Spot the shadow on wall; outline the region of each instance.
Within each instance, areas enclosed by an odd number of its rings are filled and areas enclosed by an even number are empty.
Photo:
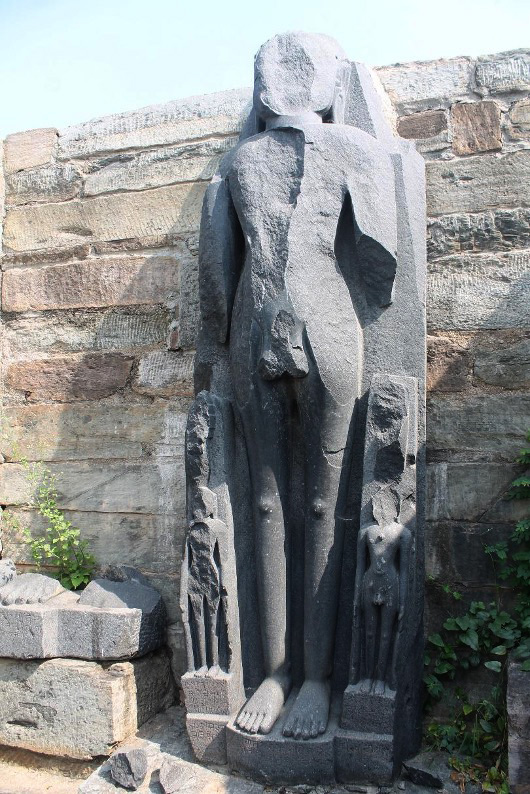
[[[28,508],[29,488],[18,459],[43,460],[58,477],[59,504],[73,525],[79,527],[100,565],[126,563],[138,567],[164,596],[171,624],[169,637],[176,653],[175,670],[180,673],[185,666],[180,624],[179,597],[180,566],[185,528],[184,434],[187,412],[193,393],[193,351],[199,324],[197,270],[198,228],[203,191],[221,155],[236,140],[225,136],[204,143],[151,152],[156,155],[154,177],[166,180],[161,187],[151,187],[146,151],[73,164],[76,169],[85,168],[83,193],[72,201],[50,205],[25,204],[12,209],[22,218],[33,213],[40,223],[47,224],[47,208],[54,219],[46,249],[6,255],[3,295],[6,360],[5,420],[11,427],[1,446],[6,463],[0,469],[0,501],[25,525],[42,532],[45,521]],[[124,199],[133,217],[126,217],[122,225],[134,234],[118,239],[96,239],[104,220],[65,229],[62,214],[72,215],[69,205],[80,204],[87,219],[102,211],[101,201],[115,202],[115,225],[119,231]],[[3,553],[24,566],[32,562],[20,531],[5,531]],[[115,187],[116,192],[98,197],[86,194],[99,188]],[[128,193],[121,192],[120,181],[132,185]],[[16,202],[13,183],[7,201]],[[38,181],[37,172],[23,172]],[[171,184],[172,170],[179,181]],[[63,247],[66,232],[70,247]]]

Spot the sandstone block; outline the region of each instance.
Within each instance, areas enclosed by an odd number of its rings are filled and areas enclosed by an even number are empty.
[[[52,265],[37,268],[11,269],[6,272],[2,281],[2,309],[8,312],[40,311],[54,309],[115,306],[165,303],[178,287],[179,267],[177,257],[162,255],[117,257],[79,261],[66,264]]]
[[[179,455],[184,443],[186,417],[185,410],[164,400],[155,400],[149,404],[135,404],[117,405],[95,402],[68,404],[24,405],[4,409],[4,418],[10,429],[0,440],[0,453],[8,460],[22,459],[35,460],[129,459],[138,458],[155,449],[158,455],[165,456]]]
[[[233,135],[238,132],[250,109],[251,89],[238,89],[218,93],[178,100],[161,105],[147,107],[136,111],[109,116],[61,130],[58,146],[58,159],[64,159],[92,156],[98,154],[129,149],[180,143],[191,140],[223,135]]]
[[[469,58],[453,58],[455,59],[415,63],[399,64],[380,68],[376,71],[386,91],[400,114],[408,112],[445,107],[458,98],[467,97],[470,93],[470,84],[472,76],[473,64]]]
[[[447,129],[447,123],[446,112],[443,110],[435,110],[433,111],[425,111],[403,116],[398,119],[397,131],[401,137],[409,139],[421,139],[430,138],[438,135],[442,132]]]
[[[427,298],[427,312],[428,326],[433,329],[444,330],[465,330],[505,328],[528,328],[530,324],[528,305],[530,297],[530,282],[528,278],[528,271],[530,264],[530,252],[522,251],[496,256],[466,256],[450,257],[432,262],[429,267]]]
[[[64,248],[84,242],[118,240],[141,237],[146,238],[195,230],[199,225],[202,200],[205,187],[203,183],[183,183],[151,190],[100,196],[56,204],[38,205],[11,208],[6,215],[4,227],[4,246],[13,251],[31,251],[37,249]]]
[[[426,163],[428,214],[432,216],[448,213],[479,212],[500,207],[530,207],[530,151],[523,150],[501,156],[489,155],[450,162],[436,161]]]
[[[450,392],[461,391],[471,384],[471,359],[467,348],[444,337],[427,337],[427,391],[446,391]]]
[[[514,522],[521,519],[524,514],[520,504],[516,504],[517,500],[506,501],[505,497],[512,481],[520,471],[516,466],[506,464],[486,463],[436,463],[427,466],[427,520],[437,521],[446,519],[455,521]]]
[[[162,708],[170,704],[173,694],[167,657],[163,652],[136,661],[103,666],[97,663],[68,659],[54,659],[42,662],[0,659],[0,742],[5,745],[24,748],[40,753],[84,759],[110,754],[114,745],[132,735],[140,725]]]
[[[5,140],[4,161],[5,173],[10,174],[21,170],[33,168],[49,163],[57,140],[57,130],[53,128],[42,128],[8,135]]]
[[[158,148],[152,151],[142,152],[135,156],[127,155],[108,164],[104,164],[86,178],[83,193],[87,196],[116,191],[139,190],[188,181],[209,180],[214,175],[222,155],[237,143],[237,137],[227,137],[183,146],[176,148]]]
[[[153,463],[104,462],[99,464],[75,462],[67,464],[52,463],[48,466],[52,472],[59,475],[59,504],[67,510],[108,513],[183,514],[185,498],[183,462],[170,458]],[[24,469],[20,464],[6,463],[0,466],[0,503],[5,505],[30,504],[32,491]]]
[[[438,257],[463,252],[497,251],[526,248],[530,243],[530,209],[519,209],[515,210],[497,210],[469,215],[456,213],[429,220],[427,245],[429,260],[433,260]]]
[[[482,394],[466,396],[432,395],[429,400],[428,417],[428,443],[430,454],[437,454],[444,451],[453,459],[455,455],[467,456],[474,455],[489,455],[492,459],[512,462],[515,458],[524,442],[526,430],[530,425],[530,397],[526,394]]]
[[[6,356],[13,358],[29,358],[35,355],[55,353],[72,353],[97,350],[115,350],[124,351],[164,343],[170,322],[170,313],[166,307],[156,306],[132,306],[124,309],[114,309],[95,311],[73,310],[65,310],[55,314],[48,313],[6,317],[3,328]]]
[[[100,513],[89,511],[65,511],[65,515],[80,531],[83,538],[87,540],[91,551],[99,562],[110,565],[128,563],[155,574],[171,574],[180,566],[184,539],[185,515],[181,514],[157,515],[126,513]],[[17,530],[10,526],[4,537],[4,554],[10,554],[17,564],[32,565],[30,549],[22,534],[22,528],[29,528],[35,536],[41,534],[46,526],[44,520],[34,511],[9,508],[9,512],[21,525]]]
[[[507,93],[527,90],[530,86],[530,52],[526,50],[519,50],[514,52],[504,53],[497,56],[480,58],[475,69],[475,80],[477,93],[484,95],[491,94]]]
[[[125,387],[130,374],[134,357],[118,353],[88,353],[90,354],[11,363],[7,370],[7,385],[15,391],[24,391],[29,402],[47,400],[63,401],[101,399],[108,396]]]
[[[163,351],[155,351],[141,358],[136,382],[135,389],[144,393],[170,395],[193,396],[193,369],[194,355],[190,353],[182,353]]]
[[[63,165],[49,165],[45,167],[18,172],[7,176],[6,181],[6,204],[11,205],[17,205],[35,202],[48,202],[63,201],[78,195],[82,180],[80,174],[75,167],[69,164]]]
[[[494,587],[497,582],[496,573],[491,559],[484,551],[484,547],[506,540],[513,533],[513,524],[506,524],[440,521],[426,523],[426,575],[441,581],[465,582],[467,586],[486,587]]]
[[[495,102],[485,101],[472,103],[458,103],[453,105],[451,109],[451,125],[453,141],[452,146],[454,152],[459,155],[465,155],[488,151],[500,150],[502,146],[500,118],[500,108]]]
[[[481,351],[475,358],[473,370],[474,376],[484,383],[500,386],[506,389],[518,389],[530,386],[530,339],[525,339],[504,349],[487,352]]]
[[[530,99],[526,99],[518,102],[513,105],[510,111],[510,118],[513,124],[521,129],[526,131],[530,130]]]

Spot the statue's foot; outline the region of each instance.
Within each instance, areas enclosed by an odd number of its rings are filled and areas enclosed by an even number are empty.
[[[236,719],[236,725],[241,729],[250,733],[269,733],[280,713],[290,689],[290,679],[286,676],[272,676],[265,679],[253,695],[244,706]]]
[[[283,734],[290,737],[307,739],[316,737],[325,732],[328,723],[330,702],[330,689],[328,681],[314,681],[306,680],[303,685],[289,714],[283,729]]]

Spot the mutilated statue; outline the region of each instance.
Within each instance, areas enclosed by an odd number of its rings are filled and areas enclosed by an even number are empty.
[[[396,687],[393,672],[401,641],[411,585],[411,547],[415,521],[416,466],[408,452],[369,495],[370,504],[383,500],[381,523],[375,508],[363,524],[369,473],[366,463],[366,422],[379,421],[367,408],[365,395],[378,372],[395,373],[401,409],[397,446],[410,447],[409,422],[417,423],[417,409],[410,409],[411,383],[422,377],[423,323],[421,281],[415,274],[414,232],[410,230],[405,196],[416,174],[404,172],[402,151],[385,119],[371,76],[362,66],[351,63],[335,41],[324,35],[288,33],[266,41],[255,58],[253,109],[237,146],[224,157],[204,199],[199,253],[201,322],[195,373],[198,396],[190,412],[187,433],[188,537],[182,587],[182,602],[187,633],[189,672],[183,681],[189,715],[188,729],[196,750],[200,742],[193,721],[204,706],[195,701],[200,675],[211,688],[219,670],[231,704],[228,747],[237,755],[241,736],[281,736],[286,744],[330,734],[330,707],[349,681],[375,694]],[[346,637],[364,646],[358,663],[349,660]],[[407,289],[415,295],[397,296],[400,256]],[[392,308],[396,298],[400,313],[407,304],[412,320],[402,323]],[[390,489],[396,510],[388,521],[385,492]],[[343,571],[353,569],[357,547],[357,572],[354,586]],[[419,354],[407,352],[414,335]],[[390,421],[384,403],[379,423]],[[213,718],[205,719],[209,731],[216,731]]]

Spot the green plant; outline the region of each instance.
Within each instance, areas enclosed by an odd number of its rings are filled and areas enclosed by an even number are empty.
[[[87,541],[80,538],[80,531],[71,525],[57,505],[57,484],[56,477],[43,463],[31,464],[23,462],[28,479],[34,486],[33,506],[42,517],[46,519],[47,525],[42,536],[34,537],[28,528],[23,531],[24,537],[30,546],[33,559],[38,567],[51,566],[56,569],[56,576],[64,587],[75,590],[89,583],[96,564],[95,558],[89,553]]]
[[[488,698],[476,703],[471,702],[462,688],[456,686],[450,695],[453,699],[451,719],[447,724],[432,721],[426,728],[426,743],[434,748],[470,756],[485,762],[472,767],[475,777],[482,768],[482,790],[502,793],[508,790],[506,780],[506,750],[507,740],[505,694],[506,664],[509,653],[522,662],[522,669],[530,672],[530,517],[518,522],[509,540],[484,547],[494,566],[496,577],[508,587],[513,597],[513,609],[502,608],[500,594],[495,602],[473,601],[463,614],[449,616],[444,622],[441,630],[429,636],[425,662],[426,708],[447,696],[444,683],[484,666],[498,678]],[[507,499],[530,499],[530,477],[523,475],[513,481]],[[445,584],[442,589],[455,601],[460,601],[463,595]],[[523,449],[517,460],[520,464],[530,464],[530,449]],[[457,773],[465,775],[462,767]],[[530,431],[526,438],[530,442]]]

